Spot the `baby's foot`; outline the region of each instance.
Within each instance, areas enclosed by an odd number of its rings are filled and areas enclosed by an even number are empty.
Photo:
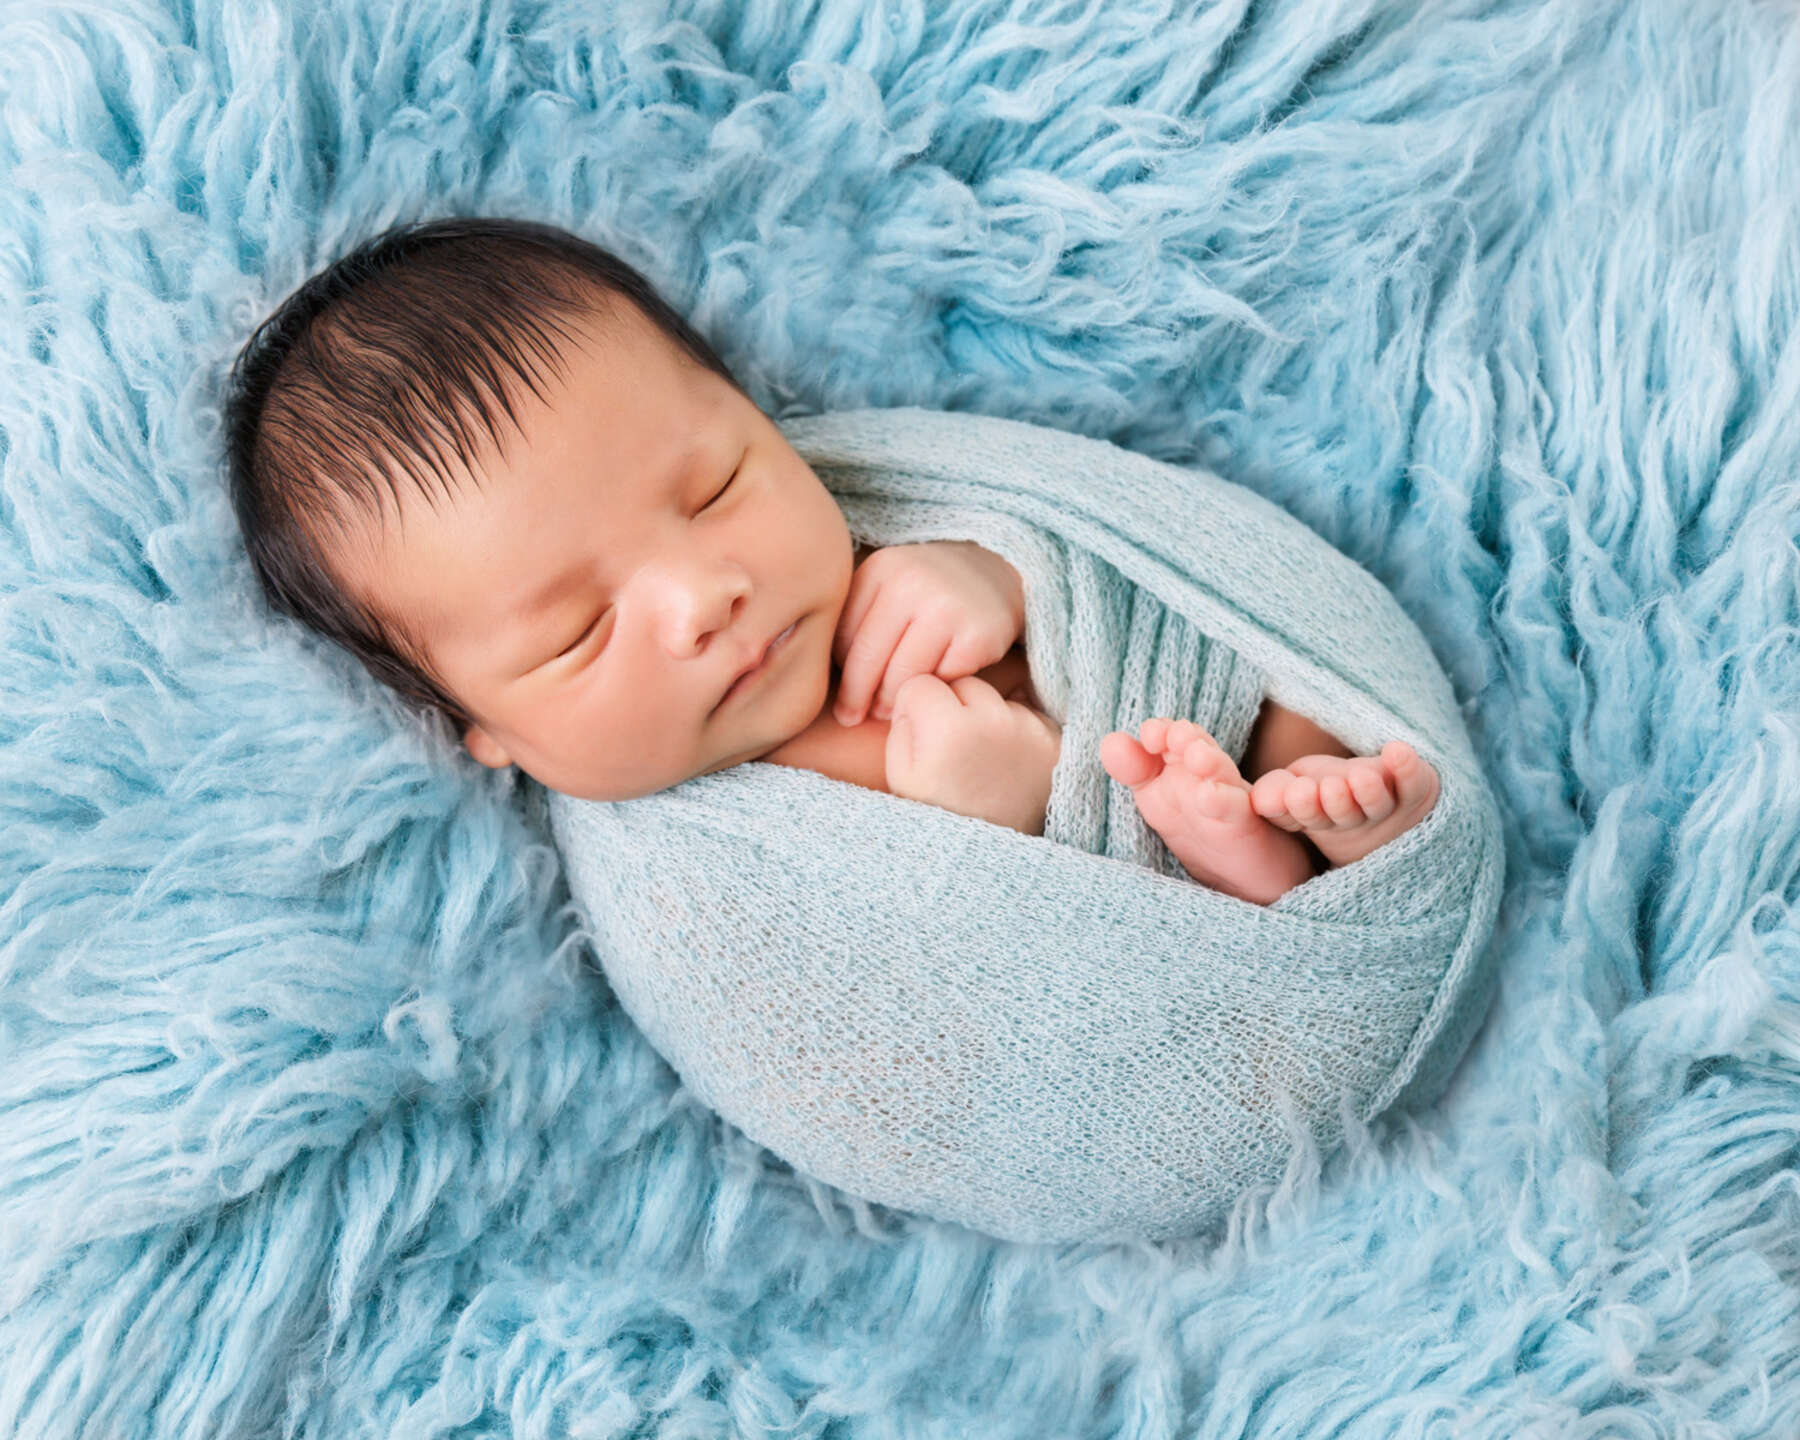
[[[1441,788],[1435,771],[1405,742],[1389,742],[1376,757],[1306,756],[1260,776],[1250,789],[1254,812],[1285,831],[1304,834],[1335,868],[1355,862],[1414,826],[1432,810]]]
[[[1138,740],[1119,730],[1102,739],[1099,758],[1111,777],[1130,788],[1142,816],[1196,881],[1253,903],[1267,904],[1314,874],[1314,861],[1304,842],[1261,818],[1252,809],[1251,789],[1231,759],[1205,730],[1191,722],[1152,718],[1141,722]]]

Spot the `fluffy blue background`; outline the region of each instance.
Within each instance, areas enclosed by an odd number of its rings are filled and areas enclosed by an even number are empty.
[[[1800,334],[1800,21],[1775,0],[1159,3],[1155,0],[690,0],[674,5],[113,0],[8,7],[0,35],[0,1428],[17,1436],[1233,1436],[1732,1437],[1800,1432],[1800,920]],[[700,1111],[623,1018],[588,961],[552,857],[517,819],[508,787],[414,724],[348,664],[261,609],[223,497],[218,410],[225,367],[256,321],[318,265],[394,220],[451,213],[522,214],[574,228],[642,265],[777,413],[892,402],[966,408],[1058,425],[1224,474],[1282,502],[1390,584],[1439,649],[1508,813],[1509,875],[1497,1007],[1447,1099],[1244,1205],[1225,1236],[1158,1247],[1017,1248],[818,1192]]]

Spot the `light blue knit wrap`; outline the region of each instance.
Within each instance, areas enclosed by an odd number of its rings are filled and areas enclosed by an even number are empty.
[[[1418,629],[1369,573],[1253,491],[1084,438],[1000,419],[918,410],[866,410],[787,422],[784,432],[842,505],[855,538],[877,545],[971,539],[1009,560],[1024,578],[1032,684],[1064,732],[1042,838],[793,768],[751,762],[622,804],[550,797],[549,817],[602,964],[626,1010],[701,1100],[794,1167],[857,1195],[1018,1240],[1161,1238],[1201,1231],[1251,1186],[1275,1181],[1302,1135],[1327,1148],[1343,1133],[1342,1106],[1367,1119],[1396,1101],[1434,1096],[1478,1021],[1490,988],[1482,957],[1498,905],[1503,864],[1498,816],[1443,675]],[[1320,875],[1261,908],[1190,881],[1097,760],[1101,736],[1155,713],[1196,719],[1239,757],[1263,696],[1311,717],[1363,754],[1403,739],[1439,771],[1443,793],[1426,821],[1358,863]]]

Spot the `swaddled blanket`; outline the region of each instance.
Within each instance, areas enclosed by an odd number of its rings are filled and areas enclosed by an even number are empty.
[[[874,545],[966,538],[1008,559],[1025,582],[1027,651],[1035,690],[1064,733],[1041,838],[798,769],[753,762],[610,805],[550,795],[549,820],[620,1002],[700,1099],[796,1168],[858,1195],[1017,1240],[1159,1238],[1201,1231],[1249,1187],[1277,1179],[1295,1143],[1333,1144],[1349,1110],[1366,1119],[1398,1100],[1430,1098],[1465,1045],[1490,988],[1482,959],[1503,879],[1499,822],[1444,677],[1419,631],[1372,575],[1246,488],[1080,437],[1000,419],[914,410],[845,412],[786,423],[783,430],[844,508],[853,536]],[[1262,908],[1190,881],[1098,761],[1099,739],[1155,713],[1195,719],[1237,757],[1264,696],[1313,718],[1363,754],[1400,738],[1438,770],[1443,792],[1425,821],[1359,862],[1313,878]]]

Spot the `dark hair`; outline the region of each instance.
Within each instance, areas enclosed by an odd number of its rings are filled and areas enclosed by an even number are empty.
[[[397,467],[429,498],[434,486],[448,497],[454,483],[444,453],[447,440],[469,475],[482,440],[502,443],[496,404],[517,431],[508,371],[542,400],[542,367],[562,370],[555,336],[569,339],[568,320],[607,316],[614,300],[627,301],[690,358],[742,390],[721,359],[630,264],[575,235],[548,225],[505,218],[451,218],[392,227],[306,280],[249,338],[232,367],[223,409],[231,499],[255,574],[271,607],[345,647],[380,681],[461,729],[470,719],[439,679],[402,618],[377,615],[340,589],[323,557],[325,530],[343,531],[347,504],[378,514],[384,488],[398,503]]]

